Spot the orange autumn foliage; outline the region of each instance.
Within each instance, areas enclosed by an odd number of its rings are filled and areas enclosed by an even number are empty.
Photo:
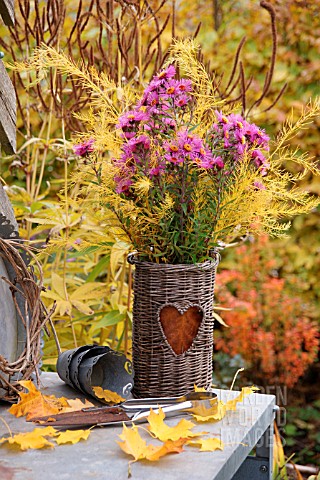
[[[246,367],[252,371],[254,381],[264,383],[270,381],[292,387],[316,359],[319,348],[319,335],[318,328],[312,317],[312,308],[301,301],[297,292],[297,286],[290,285],[284,278],[277,278],[276,261],[273,255],[270,242],[267,238],[263,237],[250,245],[243,245],[236,249],[236,256],[241,259],[236,268],[221,271],[217,276],[217,289],[216,294],[217,300],[222,307],[230,307],[231,311],[224,311],[222,317],[230,328],[217,331],[215,345],[217,350],[221,350],[232,356],[240,354],[246,363]]]

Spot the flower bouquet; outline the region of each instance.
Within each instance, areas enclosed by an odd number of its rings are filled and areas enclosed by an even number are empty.
[[[256,228],[254,222],[261,213],[269,196],[263,181],[270,166],[264,154],[269,151],[269,138],[264,131],[235,113],[225,114],[216,110],[210,113],[207,127],[197,124],[196,99],[192,92],[193,86],[190,80],[174,78],[176,71],[172,65],[153,78],[145,90],[142,98],[134,108],[120,117],[118,125],[124,139],[121,156],[113,162],[116,173],[114,177],[116,193],[124,200],[119,206],[118,215],[139,254],[145,257],[175,264],[202,261],[211,249],[230,236],[235,236]],[[135,227],[139,227],[139,235],[134,237]]]
[[[191,43],[178,42],[173,48],[172,62],[176,62],[180,70],[186,72],[186,78],[176,78],[176,69],[171,63],[151,80],[136,103],[118,117],[110,110],[107,150],[111,160],[102,162],[99,166],[97,188],[93,187],[104,204],[114,214],[108,224],[116,229],[116,235],[130,242],[141,259],[162,263],[177,264],[193,264],[209,258],[212,250],[240,237],[265,233],[275,236],[285,235],[289,226],[288,217],[309,211],[319,203],[319,199],[296,185],[309,172],[320,174],[317,165],[305,154],[299,155],[298,149],[292,151],[287,145],[288,141],[310,122],[319,112],[319,102],[310,103],[295,124],[290,119],[276,140],[271,140],[265,131],[230,109],[222,100],[217,99],[212,81],[202,65],[195,58],[195,46]],[[94,141],[92,137],[86,142],[75,147],[77,153],[86,158],[86,164],[90,166],[90,157],[96,155]],[[296,173],[290,173],[282,167],[288,161],[296,163]]]
[[[173,49],[172,62],[151,80],[138,100],[116,119],[110,159],[96,168],[93,139],[78,145],[86,165],[95,169],[99,196],[112,214],[108,221],[115,234],[130,241],[138,257],[130,256],[130,262],[135,264],[133,323],[133,364],[135,372],[134,395],[139,396],[180,395],[193,389],[194,384],[205,388],[211,384],[212,370],[213,314],[213,295],[215,274],[218,261],[217,249],[237,238],[265,233],[277,236],[284,235],[290,224],[282,220],[298,213],[307,212],[318,204],[319,200],[297,186],[297,182],[309,171],[318,175],[319,171],[313,160],[286,146],[287,141],[313,119],[320,109],[318,101],[309,105],[296,124],[289,120],[275,142],[270,140],[265,131],[249,121],[216,98],[213,84],[204,68],[196,59],[192,45],[178,42]],[[298,164],[298,171],[294,174],[283,169],[283,161]],[[186,77],[177,78],[175,64],[186,73]]]

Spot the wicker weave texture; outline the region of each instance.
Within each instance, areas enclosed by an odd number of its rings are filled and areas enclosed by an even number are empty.
[[[208,261],[198,265],[178,265],[156,264],[134,260],[135,267],[134,284],[133,328],[133,365],[135,374],[133,393],[135,397],[172,396],[179,396],[193,390],[195,385],[207,388],[211,385],[212,373],[213,328],[213,302],[215,277],[218,260],[218,255],[216,261]],[[182,313],[192,306],[197,305],[203,311],[203,317],[196,336],[188,350],[179,355],[175,353],[166,339],[160,320],[160,313],[162,308],[168,305],[173,305]]]

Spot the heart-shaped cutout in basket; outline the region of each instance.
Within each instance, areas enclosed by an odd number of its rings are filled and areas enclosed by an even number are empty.
[[[194,340],[197,335],[203,319],[204,317],[204,313],[202,309],[199,305],[194,305],[194,304],[183,309],[177,308],[174,304],[169,304],[162,307],[159,312],[159,317],[163,332],[169,345],[170,345],[174,353],[178,355],[187,351],[191,346]]]

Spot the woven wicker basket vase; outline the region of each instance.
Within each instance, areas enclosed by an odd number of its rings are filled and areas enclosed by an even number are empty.
[[[179,396],[194,390],[194,385],[207,388],[212,384],[213,320],[213,302],[215,277],[219,256],[215,254],[215,260],[193,265],[180,265],[158,264],[140,261],[131,254],[127,260],[135,265],[134,284],[133,328],[133,352],[134,386],[133,393],[134,397]]]

